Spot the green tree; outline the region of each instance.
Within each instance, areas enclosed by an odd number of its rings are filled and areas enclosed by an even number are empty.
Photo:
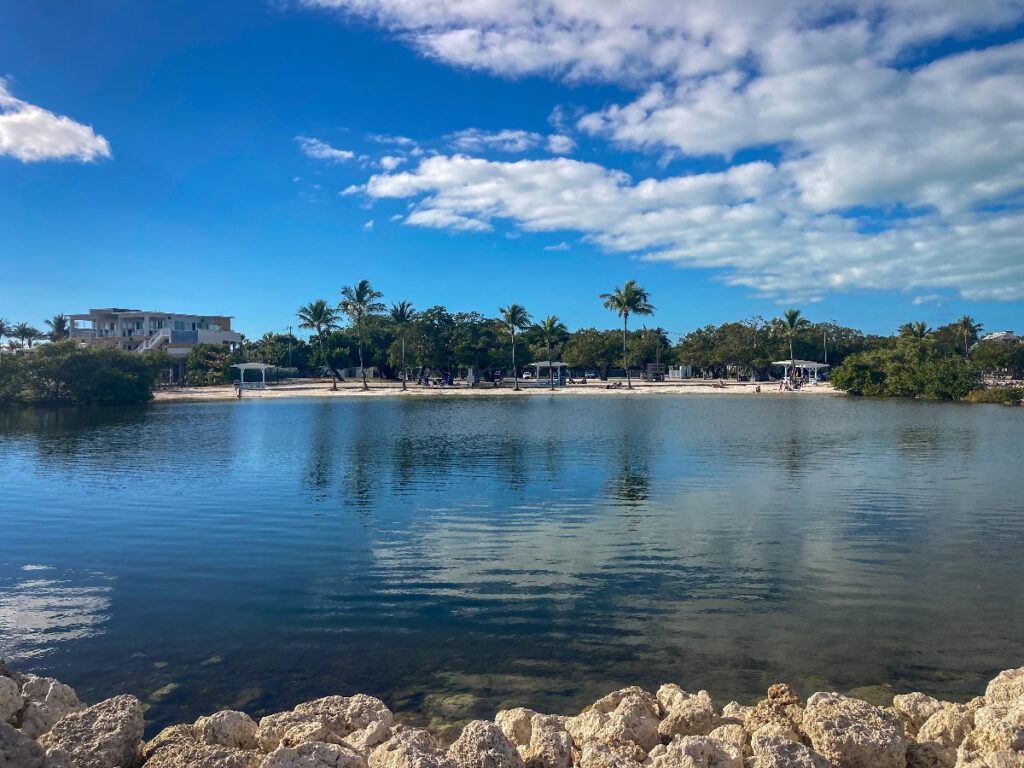
[[[535,330],[538,338],[546,351],[549,368],[549,388],[554,389],[553,367],[551,367],[553,350],[564,343],[568,337],[568,329],[557,316],[547,316],[544,321],[536,326]]]
[[[18,339],[29,348],[32,348],[33,342],[45,338],[45,336],[41,331],[25,322],[17,323],[11,330],[10,336]]]
[[[299,308],[297,314],[301,328],[314,331],[316,334],[323,364],[328,367],[332,374],[332,390],[337,390],[338,373],[336,369],[328,360],[324,344],[324,333],[336,329],[338,324],[338,316],[336,311],[322,299],[319,299]]]
[[[639,286],[634,280],[629,280],[621,288],[616,286],[613,292],[599,295],[605,308],[613,311],[623,318],[622,349],[622,357],[627,379],[627,387],[631,389],[631,382],[628,363],[627,350],[628,322],[629,315],[654,315],[655,307],[650,303],[647,291]]]
[[[400,341],[401,349],[402,390],[407,390],[408,369],[406,365],[406,339],[413,321],[416,317],[416,313],[411,302],[407,301],[403,301],[392,305],[390,312],[391,319],[395,326]]]
[[[70,319],[65,315],[60,313],[45,321],[45,324],[49,327],[48,338],[52,341],[59,341],[68,338],[70,334]]]
[[[364,279],[353,286],[344,286],[341,291],[342,298],[339,308],[350,320],[356,331],[360,366],[362,377],[363,389],[368,390],[367,380],[363,354],[363,324],[365,319],[384,310],[385,305],[377,300],[384,295],[373,289],[369,281]]]
[[[794,308],[790,308],[785,311],[782,318],[777,319],[778,326],[789,343],[790,359],[791,364],[790,369],[790,378],[795,377],[796,373],[795,368],[795,362],[794,341],[800,331],[807,328],[811,327],[811,323],[807,319],[803,317],[801,311]]]
[[[921,339],[925,338],[931,331],[931,330],[924,321],[915,321],[902,324],[899,328],[899,336],[910,337]]]
[[[958,319],[954,324],[957,335],[963,342],[964,356],[966,359],[970,354],[970,344],[978,339],[979,334],[983,327],[980,323],[976,323],[970,316],[965,315]]]
[[[516,365],[516,336],[517,332],[524,330],[530,326],[530,314],[520,305],[514,303],[499,309],[501,320],[511,337],[511,355],[514,380],[514,391],[520,391],[518,384],[518,373]]]

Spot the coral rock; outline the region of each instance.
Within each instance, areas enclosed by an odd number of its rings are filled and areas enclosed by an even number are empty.
[[[331,736],[326,741],[337,742],[343,740],[360,751],[365,752],[385,740],[393,720],[392,712],[378,699],[360,694],[351,697],[330,696],[296,706],[292,711],[267,716],[261,719],[255,735],[258,745],[269,753],[282,745],[282,740],[289,731],[297,726],[306,726],[311,723],[322,725]]]
[[[753,758],[749,763],[750,768],[832,768],[832,763],[826,758],[815,752],[802,743],[775,733],[760,732],[751,739]]]
[[[44,762],[44,751],[35,741],[6,723],[0,722],[0,766],[7,768],[43,768]]]
[[[451,746],[447,753],[448,760],[457,768],[523,768],[523,761],[515,745],[509,740],[498,726],[489,721],[477,720],[467,724],[458,738]]]
[[[261,752],[241,750],[228,747],[179,742],[165,744],[146,761],[145,768],[263,768],[265,757]]]
[[[733,745],[707,736],[677,736],[667,745],[660,745],[651,753],[643,768],[743,768],[743,758],[740,749]]]
[[[133,696],[121,695],[104,701],[91,707],[64,716],[45,734],[39,739],[39,743],[49,753],[53,751],[67,756],[74,768],[133,768],[141,763],[141,745],[144,727],[141,702]]]
[[[530,721],[530,735],[528,745],[518,748],[526,768],[571,768],[573,760],[574,743],[570,734],[565,729],[566,718],[550,715],[535,714]]]
[[[908,735],[915,736],[923,724],[934,714],[943,708],[943,703],[922,693],[912,693],[894,696],[892,709],[901,720]]]
[[[985,696],[985,700],[988,704],[1013,701],[1024,697],[1024,667],[1003,671],[987,685]]]
[[[640,762],[652,748],[660,743],[658,728],[660,720],[660,704],[655,698],[638,687],[630,687],[612,693],[600,699],[577,716],[566,720],[566,728],[577,746],[593,743],[600,743],[613,748],[624,748],[631,757]]]
[[[953,704],[946,704],[930,716],[917,732],[917,740],[922,743],[935,742],[944,747],[956,749],[973,729],[974,723],[974,712],[968,709],[965,705]]]
[[[507,738],[519,747],[524,747],[529,744],[531,735],[531,721],[534,715],[540,714],[533,710],[521,707],[499,711],[495,716],[494,722],[500,728]]]
[[[956,761],[956,750],[944,746],[933,741],[918,743],[913,743],[908,746],[907,753],[907,768],[953,768]]]
[[[837,768],[905,768],[907,741],[902,723],[896,715],[862,701],[846,697],[837,693],[816,693],[808,701],[802,717],[803,732],[808,736],[815,751],[832,761]]]
[[[30,738],[37,738],[45,733],[60,719],[70,713],[82,710],[84,706],[72,688],[52,678],[27,676],[22,686],[21,695],[26,702],[20,718],[20,728]]]
[[[218,712],[211,716],[199,718],[194,725],[195,734],[198,740],[208,745],[231,747],[238,749],[256,749],[256,736],[257,724],[244,712],[226,710]]]
[[[368,768],[451,768],[451,764],[444,752],[440,749],[432,736],[423,729],[406,728],[396,732],[392,737],[377,747],[368,755]]]
[[[659,724],[658,731],[662,739],[670,739],[675,736],[706,735],[721,723],[708,691],[701,690],[696,694],[689,694],[673,684],[667,684],[660,687],[657,693],[657,699],[662,708],[663,718]]]
[[[366,761],[360,752],[346,744],[335,744],[319,742],[306,742],[294,747],[281,747],[268,755],[261,768],[366,768]]]
[[[579,768],[640,768],[640,764],[630,754],[631,750],[625,750],[613,748],[601,743],[588,743],[582,749],[578,763]]]
[[[151,740],[143,745],[142,754],[144,761],[149,759],[158,751],[169,746],[194,745],[200,744],[193,725],[179,724],[165,728]]]

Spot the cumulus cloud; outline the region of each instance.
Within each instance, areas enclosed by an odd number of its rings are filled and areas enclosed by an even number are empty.
[[[468,152],[481,152],[489,150],[512,153],[521,153],[534,148],[542,141],[542,136],[537,133],[520,130],[506,129],[494,132],[489,132],[474,128],[469,128],[450,135],[451,144],[457,149]]]
[[[338,149],[319,139],[301,136],[297,136],[296,141],[304,154],[313,159],[331,162],[341,162],[352,160],[355,156],[354,152],[348,150]]]
[[[548,136],[547,141],[547,150],[553,154],[565,155],[573,152],[576,146],[576,141],[569,136],[562,134],[553,134]]]
[[[406,158],[399,156],[390,155],[381,157],[379,163],[382,168],[387,171],[391,171],[398,167],[402,163],[406,162]]]
[[[112,156],[110,146],[105,138],[95,133],[91,127],[79,123],[68,117],[58,115],[17,98],[10,93],[7,80],[0,78],[0,156],[9,155],[23,162],[32,162],[48,160],[74,160],[89,162]]]
[[[566,158],[501,162],[463,156],[438,156],[423,161],[415,171],[372,176],[365,190],[372,199],[412,199],[415,207],[406,224],[466,231],[491,231],[494,220],[506,220],[529,232],[577,231],[608,252],[639,253],[644,259],[719,270],[725,283],[751,288],[762,295],[785,299],[816,300],[830,291],[863,288],[911,290],[948,288],[968,298],[1024,299],[1024,211],[962,212],[950,217],[935,213],[910,219],[879,232],[864,231],[857,220],[807,208],[785,171],[765,162],[746,163],[721,172],[634,181],[628,174]]]
[[[571,248],[567,242],[563,241],[557,244],[545,246],[543,250],[548,251],[567,251]]]

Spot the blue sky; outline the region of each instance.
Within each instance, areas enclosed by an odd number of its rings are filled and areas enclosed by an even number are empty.
[[[1024,329],[1024,10],[1019,2],[966,4],[936,13],[926,2],[839,1],[826,17],[820,4],[781,0],[759,4],[697,3],[667,11],[654,1],[588,10],[557,0],[398,3],[394,0],[211,3],[46,2],[8,5],[0,25],[0,267],[0,315],[14,322],[107,305],[230,314],[247,335],[286,328],[299,305],[319,297],[336,300],[340,286],[366,277],[390,299],[488,312],[516,300],[537,316],[558,314],[571,326],[614,324],[596,295],[630,278],[648,287],[659,310],[655,322],[672,331],[799,306],[813,319],[832,319],[884,334],[910,318],[937,325],[969,312],[991,329]]]

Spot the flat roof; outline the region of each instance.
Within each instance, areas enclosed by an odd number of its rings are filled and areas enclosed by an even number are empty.
[[[153,315],[192,317],[206,318],[215,317],[233,319],[234,316],[216,313],[206,314],[179,312],[169,312],[162,310],[147,310],[116,308],[97,308],[95,309],[90,309],[88,313],[76,314],[68,315],[73,319],[89,319],[95,315],[138,315],[142,316]]]

